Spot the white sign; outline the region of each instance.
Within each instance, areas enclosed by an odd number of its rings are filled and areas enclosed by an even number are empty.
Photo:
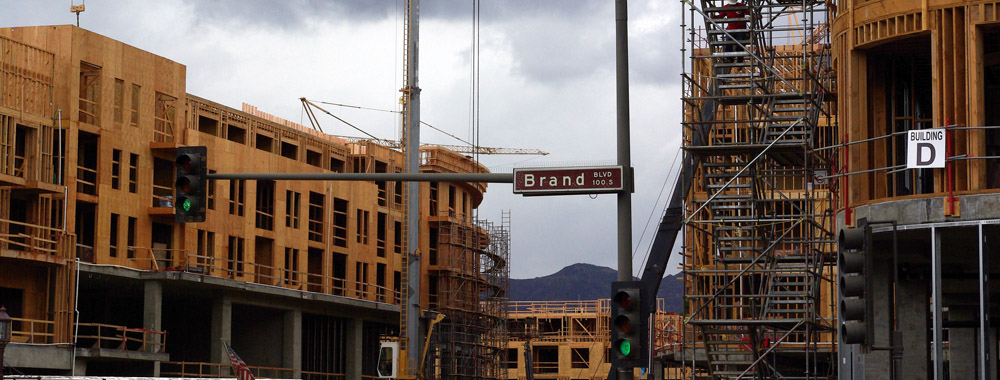
[[[906,167],[909,169],[915,168],[919,169],[928,168],[944,168],[946,159],[946,134],[944,129],[938,128],[933,129],[915,130],[908,131],[907,138],[907,160]]]

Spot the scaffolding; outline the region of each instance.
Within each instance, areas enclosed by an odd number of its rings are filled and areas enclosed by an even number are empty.
[[[834,250],[832,185],[825,177],[833,170],[835,157],[816,148],[834,144],[836,123],[832,107],[835,99],[827,22],[831,16],[825,0],[744,0],[734,4],[721,0],[684,1],[685,60],[690,52],[690,68],[685,61],[683,89],[685,147],[694,175],[686,201],[684,259],[687,323],[695,329],[685,336],[679,362],[694,379],[828,379],[834,375],[831,268]]]
[[[507,328],[510,240],[510,211],[503,211],[500,225],[478,219],[473,223],[464,220],[467,216],[442,218],[438,223],[438,237],[437,265],[431,264],[431,275],[437,279],[437,289],[436,310],[447,315],[436,330],[436,341],[433,360],[436,368],[435,379],[463,379],[490,380],[507,378],[506,354],[508,335]]]

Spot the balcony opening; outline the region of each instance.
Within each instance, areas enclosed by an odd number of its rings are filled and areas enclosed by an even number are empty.
[[[97,195],[98,181],[98,162],[99,136],[81,131],[80,130],[78,138],[77,187],[77,192],[92,195]]]
[[[154,141],[159,142],[173,142],[176,122],[176,114],[177,100],[175,97],[157,92],[155,96],[154,121]]]
[[[215,233],[211,231],[198,230],[197,235],[197,254],[196,263],[199,264],[199,268],[203,267],[206,263],[214,263],[215,242],[214,241]]]
[[[129,193],[137,193],[138,187],[138,160],[139,158],[137,154],[131,153],[129,155]]]
[[[309,241],[324,242],[324,217],[325,197],[322,193],[311,192],[309,193],[308,236]]]
[[[387,243],[387,214],[382,212],[377,212],[377,234],[376,239],[377,255],[380,257],[386,257]]]
[[[287,247],[285,249],[284,274],[283,278],[286,285],[294,287],[298,286],[300,279],[299,257],[300,253],[298,249]]]
[[[344,170],[345,165],[345,161],[339,159],[334,157],[330,157],[330,171],[338,173],[342,173],[346,170]]]
[[[175,170],[173,161],[154,157],[154,164],[152,200],[152,207],[173,207],[173,189]]]
[[[198,119],[198,129],[200,132],[215,136],[218,136],[219,121],[199,114]]]
[[[245,198],[245,184],[246,180],[229,180],[230,187],[229,192],[230,201],[229,199],[229,213],[233,215],[242,216],[244,215]]]
[[[377,300],[380,302],[387,302],[386,265],[382,263],[378,263],[376,269],[376,287]]]
[[[286,206],[286,211],[285,226],[291,228],[298,229],[300,226],[301,193],[288,190],[286,190],[286,198],[285,202]]]
[[[518,368],[518,348],[509,348],[506,350],[507,354],[506,361],[507,359],[507,369],[514,369]]]
[[[590,348],[571,348],[571,368],[589,368]]]
[[[535,346],[532,351],[535,373],[558,373],[559,370],[558,347],[543,347]]]
[[[273,138],[269,136],[257,133],[255,136],[255,147],[260,150],[268,152],[273,152]]]
[[[136,247],[137,242],[136,238],[137,234],[137,219],[133,217],[128,217],[127,228],[127,240],[126,255],[128,259],[136,259]]]
[[[393,184],[394,192],[393,190],[394,203],[397,208],[401,208],[403,204],[403,181],[395,181]],[[398,169],[397,172],[401,172]]]
[[[448,195],[449,199],[448,202],[449,212],[449,216],[454,217],[456,212],[456,189],[454,185],[449,185],[449,190]]]
[[[282,142],[281,145],[281,153],[280,151],[281,156],[294,160],[298,160],[298,148],[296,145],[286,142]]]
[[[85,123],[93,125],[99,125],[100,97],[101,90],[100,85],[101,69],[99,66],[80,61],[80,68],[79,91],[79,121]]]
[[[872,118],[870,136],[874,138],[899,133],[896,137],[877,140],[868,146],[872,155],[872,167],[886,167],[906,164],[906,131],[933,128],[931,79],[932,75],[930,36],[919,36],[877,47],[869,53],[868,68],[870,80],[868,84],[870,97],[869,101],[870,115],[887,115],[881,119]],[[873,198],[934,193],[934,170],[903,170],[886,176],[884,184],[880,184],[881,174],[870,175],[875,181]]]
[[[112,162],[111,185],[112,189],[116,190],[120,190],[121,180],[122,156],[122,151],[118,149],[112,149]]]
[[[376,181],[378,192],[378,205],[383,207],[387,206],[388,199],[387,186],[387,181]],[[375,173],[387,173],[388,167],[387,163],[376,160],[374,169]]]
[[[6,248],[18,251],[27,251],[29,241],[23,236],[28,234],[28,228],[25,224],[29,224],[28,213],[28,200],[19,198],[15,195],[10,198],[7,219],[16,223],[5,223],[6,231],[1,231],[10,237],[0,241],[0,248],[6,244]]]
[[[14,168],[13,172],[14,176],[32,180],[36,177],[28,173],[34,173],[34,164],[36,161],[36,153],[34,152],[35,142],[35,129],[20,124],[16,124],[15,131],[15,139]]]
[[[307,283],[307,290],[313,292],[323,292],[324,281],[323,272],[323,250],[310,247],[307,252],[307,268],[308,276],[306,281]]]
[[[401,291],[402,287],[401,280],[401,271],[394,271],[393,278],[393,290],[396,297],[402,297],[402,293]],[[400,298],[395,299],[395,303],[402,303]]]
[[[273,272],[273,250],[274,240],[256,235],[254,243],[254,271],[256,283],[272,285],[276,283],[276,277]]]
[[[333,223],[333,245],[340,247],[347,248],[348,224],[348,217],[349,201],[342,199],[334,198]]]
[[[429,186],[430,187],[429,194],[429,211],[432,216],[437,216],[439,209],[438,205],[439,193],[439,182],[431,182]]]
[[[229,125],[227,129],[227,134],[226,136],[227,140],[235,142],[241,144],[246,144],[246,130],[238,126],[233,125]]]
[[[334,289],[334,295],[344,295],[344,290],[347,288],[345,283],[347,277],[346,273],[347,267],[347,255],[338,253],[332,253],[332,273]]]
[[[369,244],[369,211],[360,209],[356,209],[356,242],[360,244]]]
[[[91,263],[95,263],[95,254],[94,250],[96,218],[96,205],[92,203],[78,201],[76,204],[76,218],[75,231],[77,235],[77,256],[80,260]]]
[[[434,310],[440,306],[440,296],[439,285],[440,281],[438,276],[434,275],[430,275],[428,279],[428,287],[429,307]]]
[[[428,251],[429,259],[429,265],[438,265],[438,249],[439,243],[438,228],[430,228],[428,237],[429,239],[429,247]]]
[[[110,213],[109,232],[109,256],[113,258],[118,257],[119,247],[119,215],[114,213]]]
[[[156,267],[160,269],[174,268],[173,235],[173,226],[168,224],[156,223],[152,223],[151,240],[152,255],[156,263]]]
[[[258,180],[256,183],[256,213],[255,224],[257,228],[268,230],[274,230],[275,181],[267,180]]]
[[[368,173],[367,162],[366,157],[354,157],[353,160],[352,171],[355,173]]]
[[[317,167],[322,168],[322,154],[318,152],[311,150],[306,149],[306,160],[307,164]]]
[[[393,232],[394,238],[394,253],[398,254],[402,254],[402,241],[403,235],[402,222],[398,221],[394,221],[394,226]]]
[[[244,239],[233,236],[229,236],[227,250],[227,267],[230,278],[238,278],[243,276],[245,259],[244,254]]]

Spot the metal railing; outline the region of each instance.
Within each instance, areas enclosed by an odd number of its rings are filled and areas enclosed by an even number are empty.
[[[81,166],[77,166],[77,191],[86,194],[93,195],[97,195],[97,188],[98,174],[97,170]]]
[[[230,364],[211,363],[203,362],[182,362],[162,362],[161,367],[161,375],[165,377],[198,378],[212,378],[235,377],[235,374]],[[295,370],[290,368],[255,366],[247,366],[256,378],[281,378],[288,379],[294,377]]]
[[[186,270],[213,276],[299,290],[343,296],[393,304],[401,304],[402,298],[401,292],[387,287],[329,276],[250,262],[239,262],[235,260],[199,255],[186,255]]]
[[[109,349],[153,353],[165,352],[166,332],[162,331],[155,331],[138,328],[130,328],[123,326],[94,323],[78,323],[77,345],[83,347]]]
[[[23,318],[12,318],[12,341],[20,343],[31,343],[35,344],[42,343],[53,343],[55,335],[55,325],[54,321]]]

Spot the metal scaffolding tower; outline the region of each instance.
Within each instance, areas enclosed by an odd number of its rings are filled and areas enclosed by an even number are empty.
[[[816,150],[833,143],[836,124],[832,107],[835,96],[826,23],[831,16],[824,0],[743,0],[734,4],[723,0],[688,0],[685,11],[685,53],[690,53],[691,65],[684,70],[685,149],[693,158],[694,179],[686,203],[684,268],[686,276],[687,323],[697,328],[684,339],[685,365],[695,379],[827,379],[834,374],[831,270],[834,251],[832,187],[825,177],[835,165],[831,150]]]
[[[499,225],[481,220],[471,223],[464,216],[441,218],[436,224],[439,235],[437,248],[431,260],[432,293],[432,308],[446,315],[435,333],[436,341],[433,360],[436,368],[433,378],[446,379],[498,380],[507,378],[506,353],[508,337],[507,328],[510,240],[510,214],[506,210]]]

